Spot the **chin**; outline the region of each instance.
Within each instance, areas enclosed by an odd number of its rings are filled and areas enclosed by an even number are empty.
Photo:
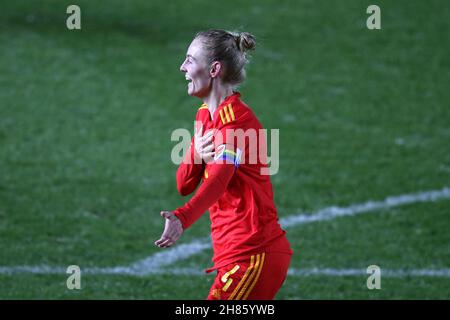
[[[188,89],[188,95],[193,97],[202,98],[203,96],[200,92],[196,92],[190,91]]]
[[[201,99],[205,98],[208,95],[209,91],[207,90],[202,90],[198,91],[189,93],[191,94],[189,95],[194,96]]]

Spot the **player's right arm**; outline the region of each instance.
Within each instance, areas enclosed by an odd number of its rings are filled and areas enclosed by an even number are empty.
[[[205,167],[205,163],[211,161],[214,155],[214,146],[212,142],[213,136],[212,132],[210,131],[204,134],[204,123],[209,117],[209,111],[201,107],[196,117],[195,130],[195,134],[188,149],[184,159],[178,168],[176,176],[177,188],[180,194],[184,196],[191,194],[196,188],[200,182],[204,172]]]
[[[179,166],[176,174],[177,188],[179,192],[182,196],[186,196],[193,192],[198,185],[202,177],[205,165],[195,150],[195,138],[193,138],[190,146],[187,151],[187,152],[183,161]]]

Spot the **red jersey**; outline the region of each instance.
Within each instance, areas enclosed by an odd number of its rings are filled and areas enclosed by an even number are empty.
[[[278,252],[292,254],[292,250],[278,221],[277,211],[273,199],[273,191],[269,174],[262,174],[262,170],[267,169],[267,153],[265,136],[260,134],[263,128],[251,109],[241,101],[239,93],[234,93],[222,102],[211,117],[207,106],[203,104],[197,112],[196,119],[203,124],[204,131],[215,130],[214,136],[215,158],[211,163],[194,164],[194,141],[193,139],[184,161],[179,167],[177,173],[177,184],[179,192],[183,195],[192,193],[202,179],[202,184],[193,197],[183,206],[174,211],[185,229],[195,222],[208,208],[210,213],[213,249],[214,253],[214,267],[210,271],[261,252]]]

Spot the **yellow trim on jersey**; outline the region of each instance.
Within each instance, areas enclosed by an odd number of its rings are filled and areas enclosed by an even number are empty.
[[[202,104],[199,108],[198,110],[204,109],[208,109],[208,106],[206,104]]]
[[[231,120],[227,110],[227,106],[226,105],[223,109],[226,117],[227,123],[230,122],[231,122]]]
[[[219,110],[219,114],[223,125],[224,124],[234,121],[235,120],[236,120],[235,114],[231,104],[228,104]]]
[[[249,285],[252,281],[259,268],[260,264],[260,255],[258,254],[256,258],[255,268],[253,272],[251,274],[247,282],[246,282],[236,298],[236,300],[242,299],[241,298],[247,289]]]
[[[254,287],[261,273],[264,262],[265,257],[265,253],[262,253],[261,263],[258,271],[254,280],[252,284],[245,295],[244,294],[243,300],[246,300],[248,296]]]
[[[221,118],[222,124],[225,124],[226,123],[223,115],[222,110],[219,110],[219,114]]]
[[[229,300],[233,300],[234,297],[241,287],[245,282],[247,278],[252,271],[254,267],[254,255],[251,256],[250,264],[245,273],[241,281],[240,281],[235,289],[228,299]]]
[[[231,116],[233,122],[235,119],[235,117],[233,109],[231,104],[229,104],[228,107],[229,112]]]

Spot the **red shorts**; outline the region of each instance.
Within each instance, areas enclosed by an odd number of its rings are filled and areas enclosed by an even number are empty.
[[[253,255],[249,259],[232,263],[217,270],[217,274],[207,299],[212,300],[269,300],[273,299],[285,280],[292,255],[284,253],[278,253],[272,252],[270,253],[262,253]]]

